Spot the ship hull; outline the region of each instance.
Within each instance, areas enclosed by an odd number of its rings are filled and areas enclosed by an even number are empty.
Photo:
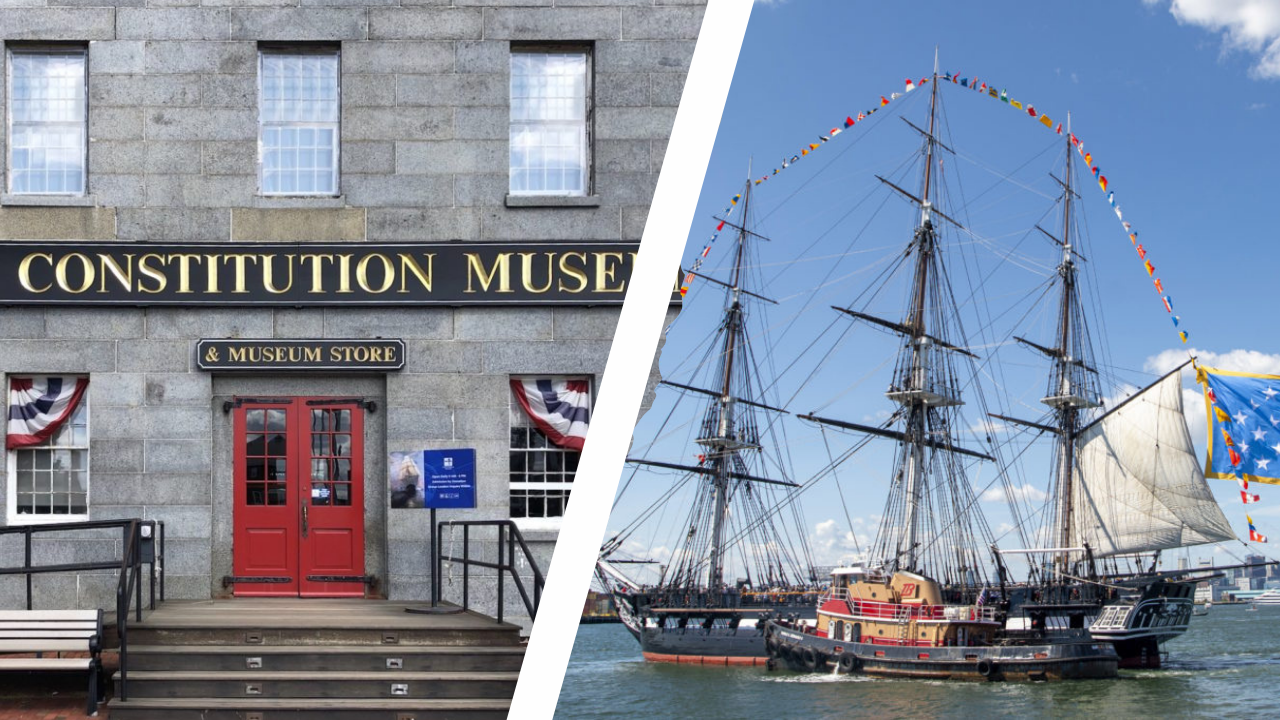
[[[1113,643],[1120,657],[1120,667],[1128,669],[1159,669],[1162,663],[1159,646],[1188,630],[1194,608],[1193,600],[1195,581],[1156,580],[1143,588],[1140,597],[1125,599],[1104,606],[1100,615],[1090,626],[1090,632],[1096,640]]]
[[[648,661],[713,666],[748,666],[765,665],[768,656],[765,648],[763,616],[784,615],[812,619],[815,615],[815,605],[798,603],[714,608],[665,605],[656,609],[646,603],[636,603],[638,597],[615,593],[615,604],[619,610],[619,617],[640,645],[643,657]]]
[[[977,647],[919,647],[842,641],[791,629],[771,620],[767,625],[770,660],[775,664],[795,670],[825,673],[836,672],[874,676],[982,682],[1005,681],[1049,681],[1116,678],[1119,659],[1112,646],[1104,643],[1066,643]]]
[[[763,631],[755,627],[723,628],[687,628],[681,629],[669,629],[649,628],[642,630],[638,638],[643,656],[646,661],[715,666],[763,666],[767,660]]]

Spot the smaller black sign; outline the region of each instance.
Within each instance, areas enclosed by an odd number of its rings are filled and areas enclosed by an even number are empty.
[[[201,339],[197,346],[197,363],[201,370],[304,370],[391,371],[403,368],[405,360],[405,343],[399,339]]]

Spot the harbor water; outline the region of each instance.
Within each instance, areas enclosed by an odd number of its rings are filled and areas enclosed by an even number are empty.
[[[1214,606],[1207,616],[1195,617],[1188,632],[1167,644],[1165,667],[1160,670],[1122,671],[1119,680],[1024,684],[871,679],[866,677],[805,674],[756,668],[707,668],[643,662],[636,642],[621,624],[580,626],[555,716],[563,720],[625,716],[645,718],[688,717],[702,718],[865,717],[898,718],[1043,716],[1050,717],[1280,717],[1280,606],[1259,606],[1251,612],[1248,605]]]

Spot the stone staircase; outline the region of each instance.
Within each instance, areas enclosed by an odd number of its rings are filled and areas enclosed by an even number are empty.
[[[115,674],[115,698],[109,704],[112,720],[260,720],[322,718],[329,720],[414,720],[506,718],[524,653],[517,627],[472,613],[429,615],[405,613],[405,604],[373,600],[237,599],[199,602],[170,602],[128,627],[129,647],[128,700],[121,700],[121,674]]]

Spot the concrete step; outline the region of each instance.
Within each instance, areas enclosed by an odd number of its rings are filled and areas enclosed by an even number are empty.
[[[164,699],[131,698],[127,701],[112,700],[109,705],[112,720],[277,720],[281,718],[292,720],[504,720],[508,716],[509,700],[434,700],[412,699],[357,700],[351,699],[191,698]]]
[[[130,671],[181,671],[185,670],[222,671],[262,670],[267,671],[339,671],[362,672],[392,671],[423,672],[499,672],[520,670],[524,652],[523,646],[437,646],[433,645],[325,646],[263,646],[131,645],[129,656]]]
[[[487,673],[401,672],[233,671],[135,671],[130,669],[127,695],[131,698],[300,698],[393,699],[398,697],[428,699],[509,699],[513,694],[519,672]],[[120,674],[114,675],[116,694],[120,694]]]
[[[379,646],[394,645],[435,646],[515,646],[520,644],[519,629],[509,625],[498,625],[461,628],[418,628],[406,627],[378,628],[356,627],[278,627],[265,624],[257,627],[247,623],[239,627],[220,627],[193,625],[167,625],[159,623],[146,623],[128,627],[128,637],[131,648],[138,645],[168,645],[319,646],[348,645]]]

